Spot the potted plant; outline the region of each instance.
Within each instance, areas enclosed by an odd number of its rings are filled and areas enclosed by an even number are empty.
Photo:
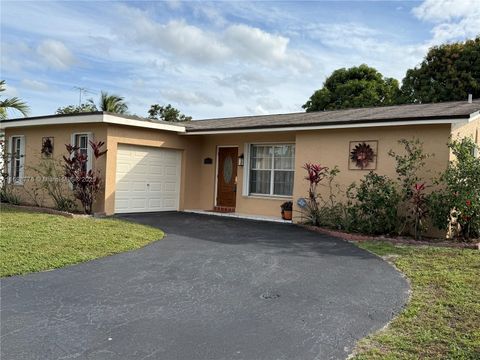
[[[284,202],[281,206],[281,209],[282,219],[287,220],[292,220],[292,209],[293,205],[292,201],[286,201],[288,202]]]

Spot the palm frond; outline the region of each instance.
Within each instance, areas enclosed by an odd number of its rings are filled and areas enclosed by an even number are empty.
[[[23,116],[28,116],[30,109],[28,105],[17,97],[11,97],[13,98],[8,98],[0,101],[0,119],[5,120],[8,116],[8,110],[12,110],[20,112]]]

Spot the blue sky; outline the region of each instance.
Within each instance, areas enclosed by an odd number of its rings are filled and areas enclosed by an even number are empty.
[[[375,67],[385,75],[401,80],[407,69],[418,64],[430,46],[474,37],[480,33],[480,0],[428,0],[415,2],[390,1],[274,2],[145,1],[73,1],[49,2],[1,1],[1,78],[7,81],[7,95],[20,97],[29,103],[32,115],[52,114],[60,106],[78,103],[78,92],[74,87],[87,88],[94,92],[83,97],[97,99],[101,90],[124,96],[132,113],[145,117],[150,105],[170,103],[195,119],[215,117],[302,111],[301,106],[333,70],[365,63]]]

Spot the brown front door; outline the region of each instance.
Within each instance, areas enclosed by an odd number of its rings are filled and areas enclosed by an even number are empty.
[[[218,161],[217,184],[217,206],[235,207],[236,203],[237,169],[238,151],[238,147],[221,147],[218,151]]]

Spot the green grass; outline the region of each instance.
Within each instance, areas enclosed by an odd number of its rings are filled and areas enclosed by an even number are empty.
[[[388,327],[360,341],[357,346],[355,359],[383,359],[480,359],[480,254],[478,250],[409,246],[398,246],[382,242],[365,242],[358,245],[380,256],[386,257],[410,279],[412,291],[411,299],[402,313],[390,323]]]
[[[162,231],[154,228],[116,219],[74,218],[24,211],[2,206],[0,213],[0,276],[9,276],[57,268],[117,253],[139,248],[155,240],[161,239],[164,235]]]

